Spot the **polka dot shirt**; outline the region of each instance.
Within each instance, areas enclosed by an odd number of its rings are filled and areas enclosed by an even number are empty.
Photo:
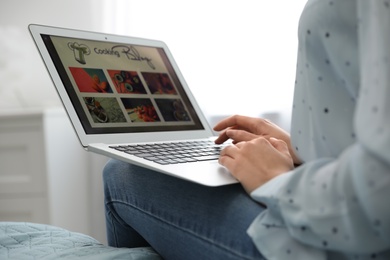
[[[292,144],[297,154],[304,163],[292,171],[277,177],[256,190],[251,194],[254,199],[266,204],[267,208],[254,221],[248,231],[254,242],[262,254],[269,259],[390,259],[390,165],[390,0],[309,0],[302,14],[299,25],[299,45],[291,131]]]

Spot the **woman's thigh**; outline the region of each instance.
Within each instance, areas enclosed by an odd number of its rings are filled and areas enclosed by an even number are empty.
[[[109,243],[115,246],[142,246],[148,243],[166,259],[262,259],[261,255],[255,247],[246,231],[253,220],[264,208],[250,198],[239,184],[217,187],[208,187],[196,184],[123,162],[111,160],[104,169],[105,198]]]

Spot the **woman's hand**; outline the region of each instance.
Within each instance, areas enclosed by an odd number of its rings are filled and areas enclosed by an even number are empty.
[[[218,137],[215,141],[218,145],[232,138],[233,143],[237,144],[244,141],[249,141],[259,137],[263,137],[269,141],[271,137],[282,140],[287,144],[288,150],[290,154],[293,159],[294,164],[298,165],[302,163],[299,158],[295,155],[294,151],[291,146],[290,135],[285,131],[281,128],[269,121],[265,119],[248,117],[244,116],[235,115],[227,118],[219,122],[214,128],[215,131],[222,131]]]
[[[290,155],[287,144],[283,140],[272,138],[268,140],[263,137],[259,137],[246,142],[245,140],[234,145],[228,146],[221,151],[219,163],[227,168],[237,180],[239,180],[247,192],[250,193],[273,178],[277,176],[293,169],[294,167],[293,159]]]

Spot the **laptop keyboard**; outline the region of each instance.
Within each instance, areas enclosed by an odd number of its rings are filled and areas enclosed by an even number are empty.
[[[130,154],[148,160],[164,165],[173,164],[195,162],[199,161],[218,160],[221,150],[227,145],[218,145],[210,140],[203,140],[199,141],[171,142],[164,143],[144,144],[110,146],[110,148]]]

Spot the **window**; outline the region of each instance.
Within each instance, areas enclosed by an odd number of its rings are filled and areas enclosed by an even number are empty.
[[[289,121],[295,77],[298,20],[306,0],[291,0],[273,1],[247,0],[240,1],[226,0],[201,0],[193,1],[171,0],[144,0],[140,1],[128,0],[104,0],[103,28],[105,32],[162,40],[167,43],[177,62],[183,75],[207,117],[235,114],[243,114],[251,116],[259,116],[263,113],[278,112]]]

